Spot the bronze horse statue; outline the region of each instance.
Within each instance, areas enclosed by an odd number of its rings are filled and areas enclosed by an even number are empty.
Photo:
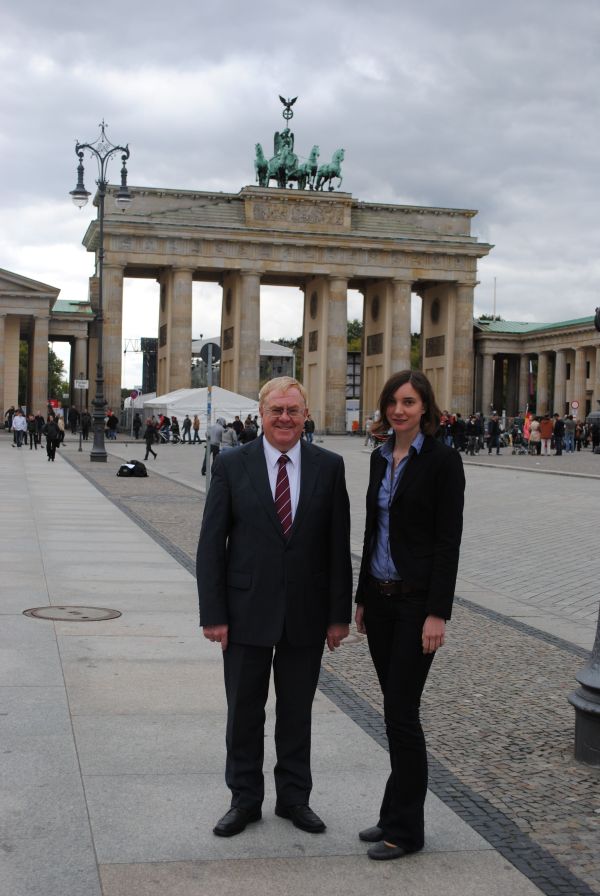
[[[264,155],[261,143],[256,143],[255,147],[256,155],[254,163],[256,175],[256,181],[260,187],[264,187],[268,186],[268,170],[269,164]]]
[[[317,173],[315,190],[323,190],[325,183],[328,183],[328,188],[331,192],[334,188],[331,182],[334,177],[339,178],[338,190],[342,185],[341,167],[341,163],[344,159],[345,152],[342,147],[333,153],[331,162],[320,166]]]

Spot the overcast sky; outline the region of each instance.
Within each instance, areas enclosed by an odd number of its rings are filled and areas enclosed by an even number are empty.
[[[103,117],[113,143],[130,143],[130,185],[235,192],[254,181],[254,143],[268,145],[282,122],[279,95],[298,96],[293,124],[299,155],[318,142],[324,160],[339,146],[346,148],[343,188],[359,200],[478,209],[472,231],[495,248],[480,264],[475,313],[491,313],[496,278],[496,311],[506,319],[536,321],[562,320],[592,315],[600,300],[600,115],[600,3],[596,0],[453,0],[294,1],[184,0],[75,4],[70,0],[22,0],[0,10],[0,267],[61,288],[61,299],[85,300],[93,263],[80,242],[95,209],[76,210],[68,194],[75,185],[75,140],[93,142]],[[302,326],[300,292],[264,290],[261,306],[262,338],[299,335]],[[157,288],[148,281],[126,281],[124,338],[157,335]],[[220,299],[213,287],[195,286],[193,336],[219,332]],[[140,360],[129,353],[125,366],[127,386],[139,383]],[[348,302],[351,318],[362,313],[357,295]],[[93,167],[88,160],[86,186],[93,190]],[[110,171],[111,182],[118,181],[118,159]]]

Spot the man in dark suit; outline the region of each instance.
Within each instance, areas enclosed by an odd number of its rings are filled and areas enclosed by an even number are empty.
[[[325,640],[332,651],[347,636],[351,612],[352,579],[349,538],[349,507],[342,457],[300,440],[307,412],[305,389],[295,379],[282,376],[265,384],[258,397],[264,435],[236,450],[219,455],[214,465],[197,552],[197,575],[201,624],[206,638],[220,642],[223,652],[228,714],[226,736],[226,782],[232,793],[231,807],[213,830],[218,837],[239,834],[251,822],[259,820],[264,796],[263,761],[265,707],[272,665],[277,700],[275,734],[277,761],[274,771],[276,794],[275,813],[307,832],[321,833],[326,826],[308,805],[312,784],[310,768],[311,713]]]

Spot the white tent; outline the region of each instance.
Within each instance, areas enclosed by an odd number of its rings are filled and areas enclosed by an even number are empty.
[[[163,395],[144,402],[144,418],[163,414],[170,417],[176,416],[181,427],[182,421],[187,413],[192,419],[196,413],[200,418],[200,437],[205,438],[207,419],[208,387],[181,389]],[[253,417],[258,414],[258,401],[250,399],[217,386],[212,386],[212,408],[211,415],[213,423],[217,418],[224,418],[227,423],[232,422],[235,416],[239,416],[243,421],[249,413]]]

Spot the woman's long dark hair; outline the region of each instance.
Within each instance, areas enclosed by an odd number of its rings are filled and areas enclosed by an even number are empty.
[[[427,377],[420,371],[407,369],[393,374],[384,385],[379,400],[380,419],[373,427],[374,432],[386,431],[391,427],[387,417],[387,409],[390,404],[397,389],[409,382],[419,395],[425,406],[425,410],[421,418],[420,428],[424,434],[434,436],[438,430],[441,413],[437,405],[432,387]]]

